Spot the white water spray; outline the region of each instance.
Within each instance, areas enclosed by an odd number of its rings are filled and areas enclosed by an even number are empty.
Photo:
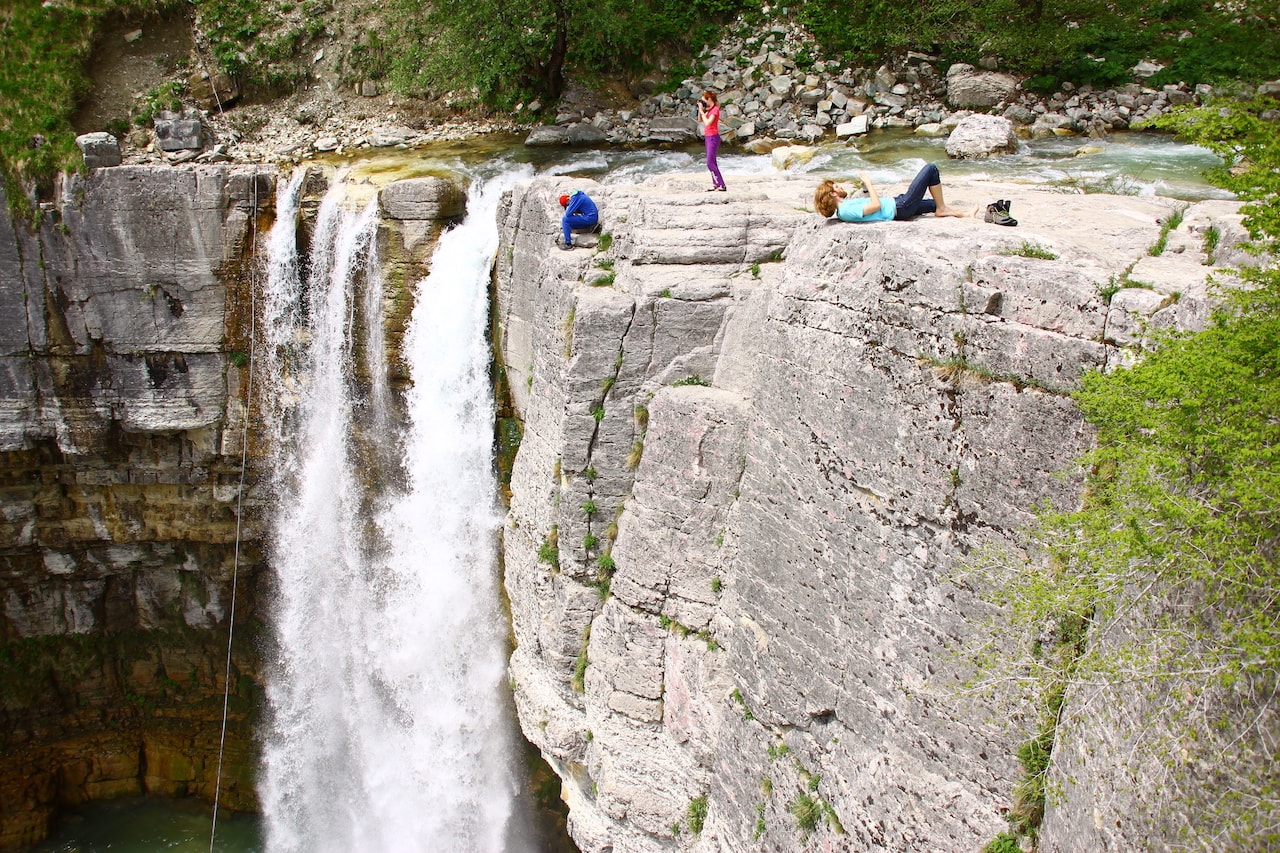
[[[394,430],[381,343],[382,283],[375,255],[376,200],[359,212],[343,209],[341,183],[324,199],[317,219],[305,287],[296,282],[299,263],[288,261],[289,241],[272,232],[271,274],[296,281],[270,281],[267,291],[284,302],[263,308],[275,377],[263,409],[276,409],[276,515],[271,558],[278,585],[271,612],[277,650],[266,679],[272,722],[265,738],[262,794],[268,849],[274,853],[386,853],[392,851],[500,851],[508,849],[517,786],[512,769],[514,731],[503,698],[504,632],[496,578],[496,486],[492,456],[493,407],[488,377],[487,274],[496,247],[495,206],[507,181],[492,181],[470,199],[468,221],[442,236],[428,278],[420,283],[405,347],[413,384],[406,398],[409,424]],[[295,216],[297,187],[282,189],[280,218]],[[364,380],[352,359],[356,335],[365,343]],[[384,471],[375,460],[397,460]]]

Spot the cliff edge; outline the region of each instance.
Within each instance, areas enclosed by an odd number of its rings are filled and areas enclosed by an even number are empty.
[[[702,175],[657,177],[629,187],[544,177],[517,187],[500,213],[502,240],[496,263],[496,341],[525,434],[512,471],[504,559],[516,644],[510,667],[522,729],[563,778],[572,834],[584,851],[799,849],[804,838],[832,850],[977,850],[1001,830],[1017,768],[1015,750],[1035,726],[1026,708],[961,696],[968,667],[955,650],[981,637],[995,613],[954,576],[966,556],[988,544],[1009,543],[1043,501],[1066,508],[1078,503],[1083,478],[1073,461],[1092,439],[1068,395],[1084,371],[1122,364],[1149,324],[1195,328],[1207,317],[1205,232],[1211,225],[1225,236],[1212,260],[1223,263],[1242,236],[1234,203],[1086,195],[991,183],[948,185],[948,202],[969,207],[1013,197],[1019,228],[1001,228],[976,218],[855,225],[822,220],[811,211],[814,179],[740,176],[728,193],[704,193]],[[603,233],[572,253],[555,250],[560,195],[570,187],[586,188],[602,208]],[[1122,834],[1143,832],[1141,813],[1113,801]],[[1065,849],[1106,849],[1101,828]]]

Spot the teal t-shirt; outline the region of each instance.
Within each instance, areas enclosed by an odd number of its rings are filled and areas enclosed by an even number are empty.
[[[864,215],[863,210],[870,203],[870,199],[865,197],[855,198],[848,198],[839,204],[837,210],[837,217],[840,221],[849,222],[869,222],[893,220],[896,213],[896,204],[894,198],[881,196],[880,201],[880,208],[872,214]]]

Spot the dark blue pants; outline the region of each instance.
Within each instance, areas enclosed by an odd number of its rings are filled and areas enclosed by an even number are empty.
[[[938,168],[933,164],[927,164],[918,172],[906,192],[895,197],[896,211],[894,220],[909,220],[921,214],[936,212],[937,207],[932,198],[925,198],[928,188],[940,184],[940,176]]]

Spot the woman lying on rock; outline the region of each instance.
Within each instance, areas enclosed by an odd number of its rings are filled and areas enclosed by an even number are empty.
[[[845,222],[906,221],[928,212],[938,217],[962,217],[970,215],[945,205],[938,168],[930,163],[921,169],[905,192],[892,198],[880,198],[866,171],[860,171],[857,176],[868,193],[866,198],[850,198],[844,188],[830,180],[823,181],[815,191],[814,205],[817,212],[824,217],[835,216]],[[924,198],[926,189],[931,198]]]

